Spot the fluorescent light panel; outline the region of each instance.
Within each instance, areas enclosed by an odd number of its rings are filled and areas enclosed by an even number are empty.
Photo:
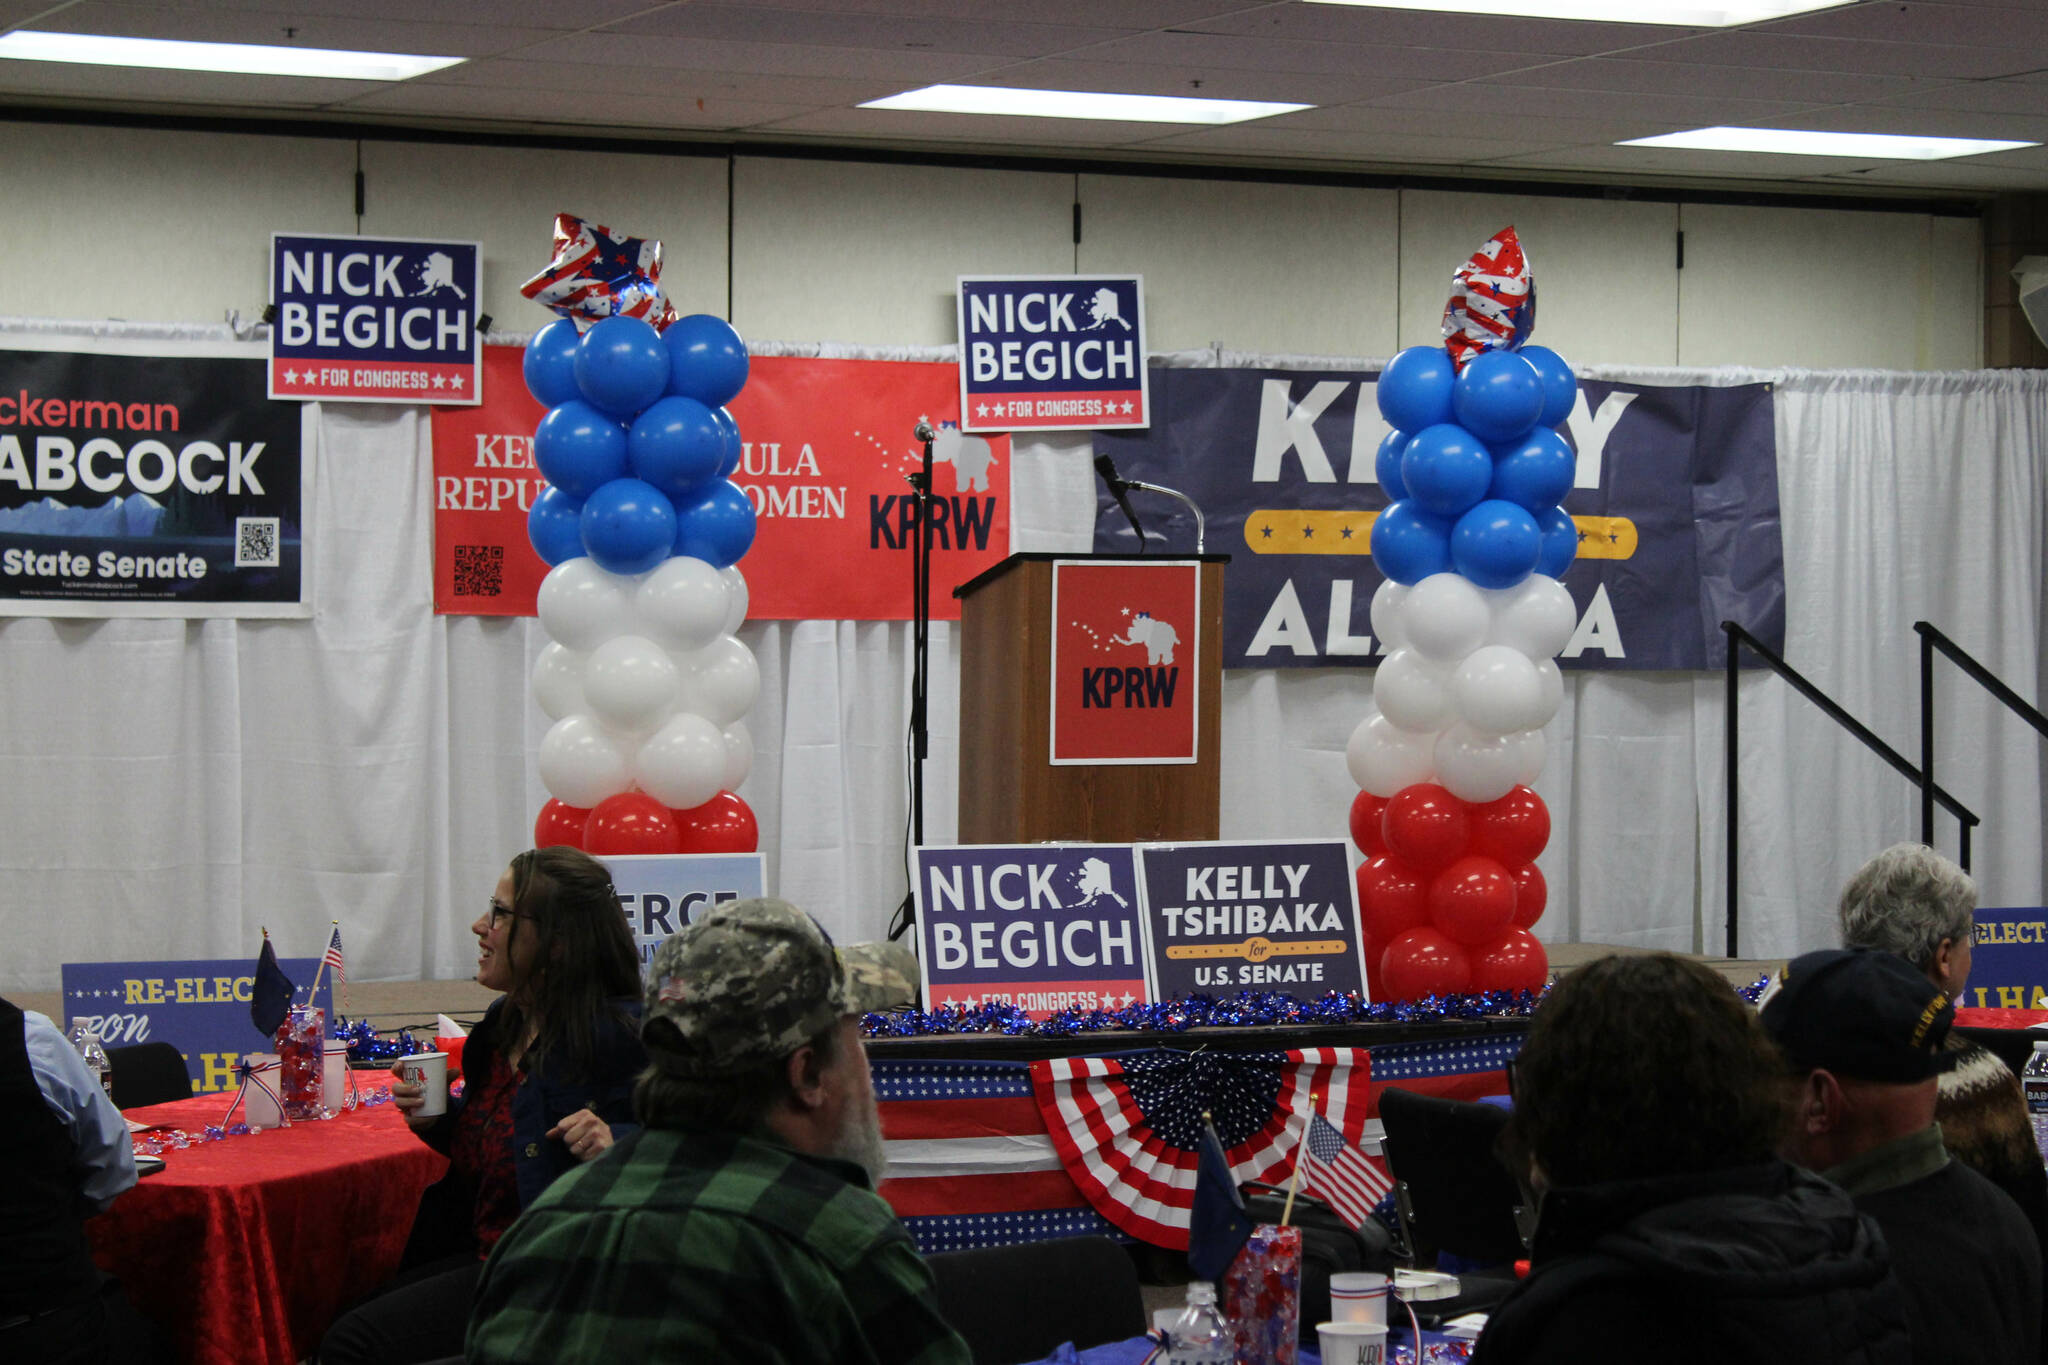
[[[461,63],[466,58],[280,46],[200,42],[21,30],[0,36],[0,59],[136,68],[383,81],[400,81]]]
[[[1931,161],[2041,145],[2033,142],[1844,132],[1717,126],[1624,141],[1614,145],[1870,159],[1890,159]]]
[[[1305,104],[1182,97],[939,84],[867,102],[861,108],[1114,121],[1218,125],[1235,123],[1313,107]]]
[[[1722,4],[1704,0],[1678,0],[1670,4],[1655,0],[1311,0],[1318,3],[1463,14],[1698,27],[1730,27],[1843,6],[1854,0],[1726,0]]]

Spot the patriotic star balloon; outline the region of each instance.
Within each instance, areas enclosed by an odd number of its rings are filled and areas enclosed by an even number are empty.
[[[570,214],[557,214],[554,226],[554,255],[546,267],[520,287],[522,294],[575,321],[580,330],[603,318],[622,316],[643,319],[661,332],[679,316],[660,285],[661,241],[624,236]]]
[[[1474,356],[1491,349],[1515,350],[1528,340],[1535,325],[1536,298],[1533,272],[1512,225],[1493,235],[1454,274],[1453,288],[1441,323],[1446,346],[1457,369],[1461,370]]]

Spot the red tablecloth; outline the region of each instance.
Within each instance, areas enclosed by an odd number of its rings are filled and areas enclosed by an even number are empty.
[[[134,1305],[169,1331],[187,1365],[290,1365],[309,1356],[337,1312],[390,1277],[403,1250],[419,1195],[445,1168],[445,1160],[408,1131],[397,1111],[387,1103],[337,1117],[165,1152],[166,1170],[144,1178],[88,1227],[98,1264],[120,1277]],[[220,1122],[230,1097],[213,1095],[127,1111],[139,1123],[169,1123],[193,1133]]]

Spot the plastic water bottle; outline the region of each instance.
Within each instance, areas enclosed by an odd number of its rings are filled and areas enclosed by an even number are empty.
[[[1234,1347],[1232,1333],[1218,1306],[1215,1285],[1205,1281],[1193,1281],[1187,1285],[1185,1308],[1170,1330],[1169,1341],[1161,1357],[1162,1365],[1232,1365]]]
[[[111,1102],[112,1088],[111,1063],[97,1031],[92,1028],[87,1018],[73,1018],[71,1041],[80,1054],[88,1070],[94,1074]]]
[[[2023,1070],[2022,1083],[2034,1133],[2037,1151],[2044,1161],[2048,1161],[2048,1040],[2035,1042],[2033,1053]]]

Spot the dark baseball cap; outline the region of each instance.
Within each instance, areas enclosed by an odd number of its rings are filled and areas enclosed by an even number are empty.
[[[1805,954],[1789,962],[1759,999],[1759,1014],[1767,1032],[1797,1067],[1825,1069],[1849,1079],[1905,1084],[1923,1081],[1944,1071],[1953,1063],[1941,1047],[1956,1014],[1953,1002],[1918,969],[1892,953],[1868,949],[1828,949]]]

